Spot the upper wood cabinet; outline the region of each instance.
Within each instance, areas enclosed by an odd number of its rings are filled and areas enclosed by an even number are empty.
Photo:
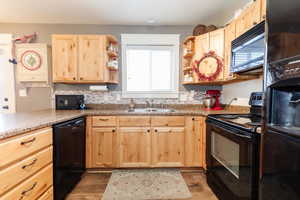
[[[53,81],[56,82],[72,82],[77,80],[77,65],[78,67],[77,56],[78,52],[77,37],[76,35],[53,35],[52,38],[52,46],[53,68]]]
[[[113,36],[105,35],[53,35],[52,38],[53,70],[53,82],[62,83],[118,83],[118,69],[113,67],[107,66],[109,62],[117,59],[117,51],[116,53],[117,40]]]
[[[224,62],[224,79],[226,79],[232,76],[230,73],[231,59],[232,48],[231,50],[232,41],[235,39],[236,31],[236,23],[234,20],[233,22],[229,24],[229,25],[225,27],[225,45]]]
[[[153,134],[152,139],[152,165],[156,167],[180,167],[184,166],[184,157],[185,137],[185,132],[184,127],[156,127],[158,128],[153,128],[152,133]]]
[[[105,36],[93,35],[84,35],[82,36],[78,36],[79,40],[79,55],[78,53],[79,61],[79,66],[78,70],[79,78],[80,81],[87,81],[96,82],[98,81],[103,82],[108,79],[106,71],[109,70],[105,67],[105,57],[104,59],[105,51]]]
[[[209,37],[210,45],[209,47],[210,51],[214,51],[220,58],[224,58],[224,40],[225,38],[224,33],[224,29],[220,28],[222,29],[219,29],[209,33]],[[223,69],[217,78],[217,80],[222,80],[224,76],[224,69]]]
[[[266,1],[268,0],[260,0],[261,4],[261,21],[266,20],[267,10],[267,2]]]
[[[119,133],[120,148],[119,157],[119,161],[120,167],[149,167],[151,164],[151,134],[150,127],[148,128],[132,127],[121,127]]]

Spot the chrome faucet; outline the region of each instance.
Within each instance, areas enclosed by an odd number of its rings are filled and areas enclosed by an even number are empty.
[[[129,105],[129,111],[134,111],[135,109],[135,103],[133,99],[131,97]]]
[[[152,108],[153,104],[153,99],[149,99],[151,100],[146,100],[146,107],[148,108]]]
[[[237,101],[239,99],[235,98],[232,98],[228,104],[226,105],[225,109],[228,109],[231,105],[233,102],[233,101]]]

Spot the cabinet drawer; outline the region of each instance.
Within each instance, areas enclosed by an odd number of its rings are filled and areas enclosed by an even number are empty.
[[[97,127],[113,126],[116,126],[117,125],[116,121],[116,117],[114,116],[96,116],[92,118],[92,126]]]
[[[6,165],[22,158],[43,148],[51,145],[52,143],[52,129],[50,128],[44,128],[46,129],[41,129],[36,131],[32,131],[31,134],[28,134],[22,137],[6,141],[0,143],[0,168],[1,168]]]
[[[165,127],[163,126],[171,127],[184,126],[185,124],[185,117],[183,116],[167,116],[169,117],[161,116],[156,116],[151,118],[151,123],[153,127],[156,126]]]
[[[4,181],[0,181],[0,195],[7,191],[20,182],[31,176],[44,167],[48,164],[52,163],[52,147],[43,150],[11,166],[0,171],[0,180],[6,180]]]
[[[3,196],[2,195],[1,200],[21,200],[19,199],[26,200],[31,200],[36,199],[44,193],[47,189],[51,187],[53,183],[52,181],[53,177],[53,173],[52,164],[46,167],[33,176],[28,179],[24,182],[14,188]]]
[[[50,187],[42,196],[37,199],[39,200],[53,200],[53,187]]]
[[[121,116],[120,118],[119,116],[119,121],[120,127],[139,127],[150,126],[150,117],[148,116]]]

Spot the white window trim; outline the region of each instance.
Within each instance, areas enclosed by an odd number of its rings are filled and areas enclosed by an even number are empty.
[[[180,35],[176,34],[121,34],[122,54],[122,97],[125,98],[178,98],[179,84],[179,53],[180,39]],[[173,57],[172,62],[174,63],[174,67],[172,68],[172,72],[174,80],[172,82],[173,86],[173,90],[166,92],[162,91],[156,92],[127,92],[127,81],[126,50],[129,45],[135,46],[142,45],[140,46],[154,45],[169,46],[173,46]]]

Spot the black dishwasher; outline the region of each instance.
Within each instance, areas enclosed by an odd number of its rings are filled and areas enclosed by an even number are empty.
[[[63,200],[71,191],[75,186],[81,179],[81,177],[85,170],[85,118],[78,118],[66,122],[54,125],[53,143],[54,149],[53,159],[54,167],[54,200]]]

